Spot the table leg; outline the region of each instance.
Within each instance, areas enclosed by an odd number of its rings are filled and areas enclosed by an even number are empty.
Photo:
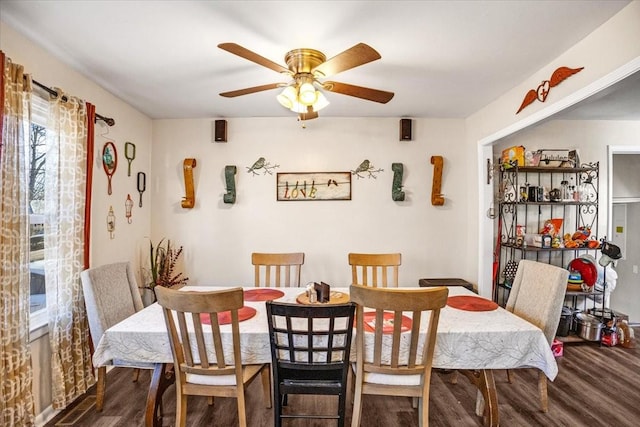
[[[492,370],[486,369],[484,370],[460,370],[460,372],[468,378],[478,389],[479,394],[478,399],[478,404],[476,408],[477,413],[483,417],[483,426],[499,426],[499,419],[497,393]],[[480,397],[484,401],[484,405],[481,405]],[[478,413],[482,410],[482,414]],[[483,411],[482,406],[484,406]]]
[[[175,376],[171,364],[158,363],[155,366],[150,383],[146,406],[145,417],[145,427],[158,427],[162,426],[162,413],[161,408],[162,400],[162,396],[164,392],[169,386],[175,382]]]

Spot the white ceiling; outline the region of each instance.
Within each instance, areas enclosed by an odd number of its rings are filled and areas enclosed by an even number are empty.
[[[152,118],[251,117],[294,116],[275,101],[276,90],[227,99],[217,95],[222,92],[286,80],[275,72],[217,48],[221,42],[235,42],[283,66],[285,53],[292,49],[306,47],[321,50],[329,58],[360,42],[368,43],[381,54],[382,59],[333,76],[332,80],[395,92],[395,97],[386,105],[334,93],[325,94],[331,103],[320,116],[343,117],[412,117],[465,118],[529,77],[593,31],[628,4],[629,0],[511,1],[110,1],[18,1],[0,0],[0,19],[44,47],[49,52]],[[582,64],[560,64],[574,67]],[[56,82],[41,82],[54,86]]]

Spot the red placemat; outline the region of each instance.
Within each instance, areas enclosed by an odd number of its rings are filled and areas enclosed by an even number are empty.
[[[498,308],[498,304],[494,302],[487,299],[475,296],[469,295],[460,295],[458,296],[454,296],[448,297],[447,301],[447,305],[454,308],[467,311],[490,311],[494,310]]]
[[[239,322],[250,319],[256,315],[256,309],[248,306],[244,306],[238,310],[238,318]],[[231,324],[231,312],[229,311],[218,313],[218,321],[220,325]],[[201,316],[201,322],[204,324],[210,324],[210,319],[208,314],[202,313]]]
[[[387,334],[393,332],[394,323],[393,325],[394,316],[394,312],[383,312],[383,333]],[[365,329],[369,332],[375,332],[375,328],[376,312],[364,312],[364,325]],[[403,315],[402,320],[401,332],[406,332],[411,330],[412,324],[412,319],[408,317]]]
[[[244,291],[244,301],[267,301],[274,300],[280,298],[284,296],[284,292],[276,289],[263,288],[263,289],[258,288]]]

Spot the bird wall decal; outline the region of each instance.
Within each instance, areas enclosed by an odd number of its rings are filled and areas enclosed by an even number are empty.
[[[365,159],[355,170],[351,170],[352,175],[356,175],[359,178],[363,178],[363,174],[362,176],[361,173],[368,173],[367,177],[370,178],[377,179],[376,174],[381,172],[384,170],[380,168],[377,169],[372,165],[368,159]]]
[[[269,161],[268,163],[264,157],[260,157],[251,167],[246,167],[248,173],[252,173],[254,176],[258,174],[257,170],[262,170],[264,175],[268,174],[271,175],[273,174],[272,169],[278,168],[279,166],[278,164],[272,165]]]
[[[550,79],[542,82],[536,89],[532,89],[527,92],[521,105],[516,114],[522,111],[526,107],[534,102],[536,99],[541,102],[545,102],[551,88],[556,86],[569,77],[579,72],[585,68],[583,67],[574,69],[566,67],[560,67],[554,71]]]

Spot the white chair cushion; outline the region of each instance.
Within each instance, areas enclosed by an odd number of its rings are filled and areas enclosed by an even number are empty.
[[[364,373],[364,382],[369,383],[385,385],[410,386],[417,386],[421,385],[421,375],[394,375],[374,373]]]
[[[236,385],[236,379],[235,375],[206,375],[190,374],[186,374],[186,382],[188,383],[204,385],[221,386],[229,386]]]
[[[366,383],[385,385],[412,386],[417,386],[422,384],[421,381],[422,375],[417,374],[415,375],[395,375],[365,372],[363,380]],[[355,374],[356,370],[356,364],[352,363],[353,374]]]

